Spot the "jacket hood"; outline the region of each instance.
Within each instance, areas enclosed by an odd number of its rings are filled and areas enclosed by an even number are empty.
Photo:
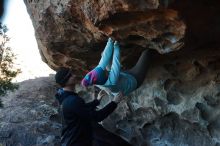
[[[79,95],[72,91],[66,91],[62,89],[64,88],[59,88],[57,91],[56,95],[55,93],[55,97],[59,102],[59,104],[62,104],[62,101],[67,97],[70,95],[74,95],[77,96]]]

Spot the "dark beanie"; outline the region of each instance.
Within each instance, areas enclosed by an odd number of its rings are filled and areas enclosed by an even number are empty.
[[[55,76],[56,83],[63,87],[63,85],[64,87],[66,83],[71,76],[71,69],[63,67],[61,68],[60,68],[57,72]]]

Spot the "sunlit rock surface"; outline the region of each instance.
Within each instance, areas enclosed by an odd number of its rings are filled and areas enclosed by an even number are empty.
[[[220,70],[220,45],[219,41],[220,31],[220,1],[216,0],[181,0],[177,1],[173,0],[139,0],[135,1],[123,0],[114,1],[110,0],[97,1],[91,0],[54,0],[50,1],[28,0],[24,0],[33,23],[39,48],[42,58],[51,68],[56,69],[61,66],[69,66],[73,68],[79,76],[84,76],[86,71],[94,67],[98,62],[108,37],[111,37],[120,41],[121,47],[121,58],[123,70],[135,64],[142,50],[149,48],[155,49],[159,53],[155,56],[151,67],[146,75],[146,79],[141,87],[127,97],[127,101],[121,103],[115,112],[107,119],[102,124],[111,131],[121,136],[135,146],[158,146],[171,145],[178,146],[182,145],[197,146],[216,146],[220,145]],[[77,85],[77,90],[85,99],[90,100],[94,91],[91,88],[89,93]],[[102,106],[112,99],[107,96],[103,101]]]
[[[158,0],[140,0],[136,1],[122,0],[117,1],[109,0],[102,1],[88,0],[58,0],[48,1],[24,0],[33,23],[39,48],[43,59],[49,66],[55,69],[61,66],[70,66],[80,74],[97,64],[99,58],[108,37],[111,37],[119,41],[121,45],[123,56],[122,62],[126,64],[127,60],[131,58],[138,58],[134,55],[130,54],[136,52],[137,53],[146,48],[152,48],[163,54],[180,49],[183,45],[183,40],[186,27],[184,21],[179,16],[177,11],[173,9],[166,9],[161,6]]]

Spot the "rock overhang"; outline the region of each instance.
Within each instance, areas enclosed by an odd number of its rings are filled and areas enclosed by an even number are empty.
[[[180,49],[182,51],[194,48],[213,41],[217,42],[217,37],[220,33],[217,27],[220,22],[216,16],[220,9],[217,1],[208,2],[207,0],[193,2],[189,1],[147,0],[140,0],[136,1],[122,0],[115,1],[111,0],[98,1],[92,0],[70,0],[66,1],[56,0],[47,2],[32,0],[24,0],[33,23],[39,48],[42,58],[51,68],[56,69],[62,66],[67,66],[72,68],[77,71],[80,75],[84,74],[98,63],[100,56],[108,37],[112,38],[119,41],[121,46],[122,64],[124,68],[130,67],[130,65],[135,63],[141,51],[147,48],[155,49],[161,54],[167,54],[171,52],[175,52]],[[209,29],[208,23],[212,21],[212,25],[215,30]]]

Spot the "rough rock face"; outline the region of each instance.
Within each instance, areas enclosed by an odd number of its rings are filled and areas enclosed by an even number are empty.
[[[185,33],[185,23],[180,19],[176,10],[170,9],[165,9],[160,4],[158,0],[140,0],[136,1],[124,0],[115,1],[111,0],[98,1],[92,0],[56,0],[50,1],[28,0],[24,0],[36,31],[36,36],[41,55],[43,59],[50,67],[55,68],[62,66],[70,66],[80,74],[97,64],[101,52],[108,37],[111,37],[121,42],[123,57],[123,62],[127,62],[128,58],[136,57],[130,54],[139,51],[147,47],[156,49],[161,53],[165,53],[180,49],[183,44],[182,40]]]
[[[91,0],[53,0],[49,1],[29,0],[24,0],[33,23],[36,33],[37,42],[43,59],[50,67],[56,69],[61,66],[69,66],[76,70],[79,76],[84,75],[86,71],[94,67],[98,62],[106,41],[109,36],[120,41],[121,47],[121,58],[123,69],[131,67],[136,61],[141,51],[146,48],[156,49],[160,54],[156,55],[148,72],[143,85],[129,96],[126,102],[120,104],[117,110],[107,119],[103,123],[106,128],[123,137],[135,146],[143,146],[147,145],[154,146],[172,145],[215,146],[220,145],[220,109],[220,45],[219,41],[220,31],[220,1],[216,0],[138,0],[134,1],[130,0],[103,0],[99,1]],[[86,98],[90,97],[91,93],[87,93],[78,87],[76,88]],[[103,105],[111,99],[106,97],[102,104]]]
[[[141,50],[148,48],[156,49],[161,54],[167,53],[178,50],[189,50],[188,55],[194,49],[200,49],[210,44],[215,46],[219,44],[218,38],[220,33],[219,27],[220,23],[218,15],[220,12],[220,5],[218,0],[214,0],[210,1],[206,0],[183,1],[165,0],[139,0],[135,1],[125,0],[117,0],[119,1],[107,0],[98,1],[92,0],[54,0],[50,1],[28,0],[24,0],[36,31],[36,37],[42,58],[50,67],[56,69],[61,66],[70,66],[80,74],[80,75],[97,64],[108,36],[120,41],[122,54],[122,63],[126,69],[131,64],[133,64]]]
[[[195,146],[216,146],[220,141],[220,130],[219,128],[220,124],[219,120],[220,114],[220,86],[218,61],[214,60],[210,61],[198,60],[177,60],[170,62],[169,61],[159,65],[155,64],[149,71],[143,85],[129,96],[126,102],[122,103],[115,113],[102,123],[109,129],[127,139],[135,146],[161,146],[165,145],[174,146],[184,145]],[[106,100],[103,104],[107,102]]]

